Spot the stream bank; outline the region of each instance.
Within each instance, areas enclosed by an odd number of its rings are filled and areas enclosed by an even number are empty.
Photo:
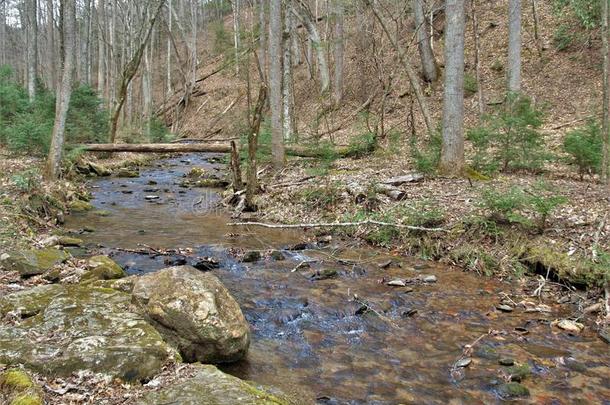
[[[440,403],[493,403],[512,396],[527,396],[534,402],[576,403],[580,401],[601,403],[610,396],[610,358],[607,344],[597,337],[592,321],[585,319],[583,331],[562,330],[555,321],[572,318],[573,307],[557,303],[547,285],[534,298],[520,286],[466,273],[442,264],[406,257],[363,245],[356,240],[334,236],[318,237],[294,231],[227,227],[228,214],[216,208],[220,189],[185,186],[184,177],[195,167],[214,172],[223,170],[222,164],[209,156],[191,155],[164,159],[140,171],[138,177],[106,177],[92,182],[92,209],[67,217],[65,226],[85,243],[71,252],[81,258],[100,253],[110,256],[131,275],[147,274],[171,265],[213,263],[207,270],[219,278],[238,302],[252,330],[252,344],[244,361],[220,367],[225,371],[240,378],[275,387],[301,398],[303,403],[351,404]],[[90,376],[81,377],[79,386],[96,393],[97,403],[115,403],[125,394],[131,403],[159,387],[180,384],[197,373],[193,365],[170,365],[148,385],[125,388]],[[83,394],[77,389],[60,394],[46,391],[53,401],[59,403],[71,394]],[[580,291],[569,295],[578,304]],[[51,386],[67,387],[54,378]]]

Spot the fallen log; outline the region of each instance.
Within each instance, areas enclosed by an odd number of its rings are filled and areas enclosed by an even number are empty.
[[[368,225],[383,226],[393,227],[417,231],[438,232],[448,232],[448,230],[441,228],[431,228],[394,223],[385,222],[373,220],[362,220],[364,221],[348,222],[320,223],[279,224],[274,224],[258,222],[242,222],[228,223],[227,226],[255,226],[276,229],[314,228],[337,227],[348,227]]]
[[[186,144],[166,143],[159,143],[155,144],[85,144],[80,146],[83,150],[91,152],[125,152],[148,153],[163,153],[186,152],[198,152],[221,153],[231,153],[231,148],[230,144],[220,143],[215,144],[211,143],[190,143]]]
[[[157,153],[207,152],[210,153],[231,153],[231,147],[229,143],[185,143],[187,144],[171,143],[135,144],[83,144],[78,147],[89,152],[107,152],[111,153],[118,152]],[[296,145],[291,145],[286,147],[286,154],[293,156],[317,158],[322,158],[327,156],[329,152],[327,149],[317,149],[314,147],[307,147]],[[349,157],[354,151],[348,147],[335,147],[332,152],[337,157]]]

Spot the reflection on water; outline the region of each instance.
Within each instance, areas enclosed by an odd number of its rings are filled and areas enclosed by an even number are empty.
[[[498,363],[499,358],[512,358],[518,363],[530,365],[531,373],[522,383],[529,388],[533,402],[545,404],[610,403],[610,355],[607,346],[588,329],[577,337],[551,328],[550,322],[562,315],[558,306],[551,314],[494,311],[501,291],[510,293],[512,286],[437,265],[388,255],[384,252],[349,245],[349,241],[336,241],[324,248],[296,252],[283,250],[284,261],[265,257],[257,263],[241,263],[230,253],[234,248],[255,249],[278,249],[299,241],[299,233],[264,229],[236,229],[226,226],[227,216],[213,208],[219,195],[204,189],[184,189],[178,186],[182,175],[195,165],[212,170],[221,167],[194,155],[160,161],[159,166],[145,171],[136,179],[103,179],[95,182],[93,205],[110,213],[104,217],[93,212],[69,218],[68,226],[75,229],[93,228],[95,232],[84,235],[88,242],[100,244],[133,274],[157,270],[172,262],[175,257],[135,254],[112,248],[134,248],[141,244],[164,248],[189,247],[188,258],[213,257],[221,264],[214,272],[231,291],[241,306],[253,330],[253,341],[247,360],[223,366],[224,370],[242,378],[278,387],[298,395],[305,402],[333,404],[462,403],[468,404],[500,402],[497,393],[507,369]],[[472,363],[461,373],[451,373],[452,366],[460,356],[464,345],[472,343],[482,335],[487,335],[475,345]],[[397,287],[387,286],[386,281],[424,275],[437,275],[437,283]],[[392,264],[383,270],[378,264],[392,258]],[[316,274],[328,274],[331,278],[311,277]],[[310,266],[294,269],[305,260]],[[147,201],[146,195],[156,195],[158,199]]]

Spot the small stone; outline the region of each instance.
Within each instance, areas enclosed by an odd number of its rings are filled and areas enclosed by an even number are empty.
[[[145,198],[146,200],[150,201],[154,200],[158,200],[160,197],[156,195],[146,195]]]
[[[90,210],[93,208],[92,204],[86,201],[80,200],[73,200],[68,206],[71,212],[82,212]]]
[[[437,277],[434,275],[426,275],[428,276],[424,276],[422,280],[423,280],[424,283],[436,283],[437,281]]]
[[[387,285],[391,286],[404,287],[406,286],[406,284],[404,280],[399,279],[395,279],[388,282]]]
[[[58,238],[58,243],[63,246],[76,247],[80,246],[84,243],[82,239],[66,236],[62,236]]]
[[[154,187],[152,188],[145,188],[143,191],[147,193],[154,193],[159,191],[161,189]]]
[[[513,366],[514,364],[514,360],[511,358],[502,358],[499,360],[499,364],[503,366]]]
[[[463,368],[467,367],[472,363],[472,359],[468,357],[467,358],[463,358],[457,361],[454,365],[454,367],[459,368]]]
[[[109,211],[105,210],[96,210],[98,211],[94,211],[93,214],[100,217],[107,217],[111,215],[111,213]]]
[[[501,305],[496,306],[496,309],[503,312],[511,312],[515,309],[514,308],[508,305],[504,304],[499,304]]]
[[[158,184],[157,181],[151,180],[150,179],[147,183],[147,185],[156,185]]]
[[[285,260],[285,258],[282,252],[278,250],[274,250],[270,253],[270,257],[272,260],[279,261]]]
[[[512,382],[503,384],[497,388],[498,395],[504,399],[508,399],[522,397],[526,397],[530,395],[529,390],[524,386],[516,382]]]
[[[402,317],[411,317],[417,314],[418,310],[413,308],[409,308],[402,312]]]
[[[134,178],[139,177],[139,173],[138,171],[127,168],[120,168],[116,173],[116,177],[127,178]]]
[[[602,309],[602,303],[599,303],[599,302],[585,308],[583,312],[587,314],[592,314],[600,312]]]
[[[333,269],[324,269],[320,271],[316,271],[310,278],[313,280],[323,280],[333,278],[337,276],[338,274],[337,270]]]
[[[245,253],[242,259],[242,262],[255,262],[261,259],[261,255],[259,251],[255,251],[253,250],[254,251],[249,251]]]
[[[378,267],[383,269],[387,268],[391,265],[393,261],[391,259],[386,261],[385,261],[378,264]]]
[[[604,329],[600,329],[598,332],[598,336],[599,336],[601,340],[608,344],[610,344],[610,327],[606,326]]]
[[[574,333],[578,333],[584,329],[584,325],[580,323],[571,320],[565,319],[558,321],[556,324],[557,327],[563,330]]]

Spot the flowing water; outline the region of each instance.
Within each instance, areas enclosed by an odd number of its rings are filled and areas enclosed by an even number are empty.
[[[66,226],[82,232],[90,250],[107,252],[133,275],[157,270],[171,264],[192,263],[203,257],[213,257],[220,265],[212,270],[235,296],[253,330],[252,344],[247,359],[221,368],[241,378],[276,387],[303,399],[303,403],[340,404],[502,403],[501,395],[508,368],[499,364],[499,358],[511,358],[530,367],[531,374],[522,381],[531,394],[525,401],[543,404],[610,404],[610,348],[589,328],[575,336],[550,325],[551,321],[567,316],[564,308],[549,302],[552,313],[527,313],[521,309],[506,313],[495,310],[503,292],[510,294],[514,286],[429,262],[391,255],[384,251],[363,247],[351,240],[334,240],[294,247],[306,237],[298,231],[227,227],[230,218],[216,207],[220,190],[180,187],[183,177],[194,165],[210,171],[224,170],[212,155],[189,155],[157,161],[157,165],[143,170],[138,178],[106,178],[93,181],[93,202],[98,211],[69,216]],[[434,274],[436,283],[418,283],[405,287],[387,286],[387,280],[421,277]],[[253,249],[265,252],[276,251],[253,264],[239,261],[241,251]],[[143,245],[167,249],[180,249],[173,255],[141,254],[132,252]],[[473,342],[472,362],[465,368],[453,367],[462,356],[464,346]],[[279,250],[285,260],[276,260]]]

